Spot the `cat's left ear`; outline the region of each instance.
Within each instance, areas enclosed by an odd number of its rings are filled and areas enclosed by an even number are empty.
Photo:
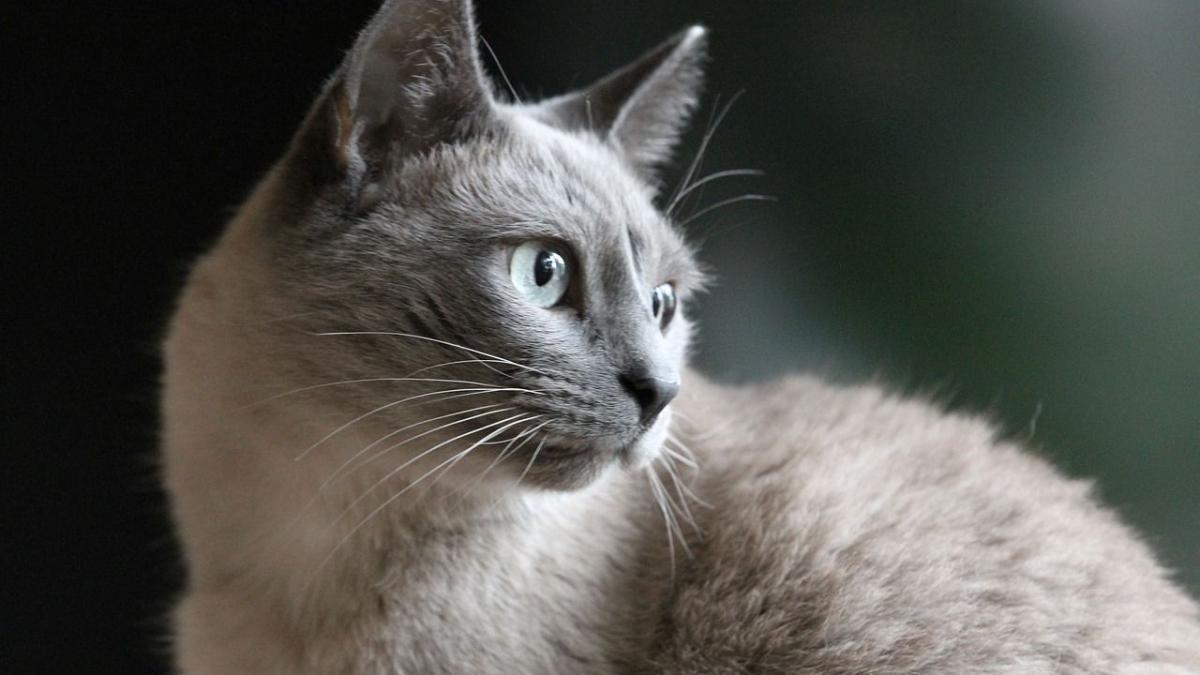
[[[579,91],[547,100],[533,107],[532,112],[542,120],[569,130],[589,130],[601,135],[617,147],[633,168],[651,183],[657,183],[656,169],[669,160],[697,104],[703,81],[703,66],[707,51],[707,30],[698,24],[682,31],[629,64]]]
[[[491,84],[485,75],[478,55],[475,22],[470,0],[387,0],[363,31],[315,105],[298,138],[299,159],[318,182],[342,182],[356,192],[376,181],[406,156],[426,151],[437,145],[459,142],[484,132],[492,124],[494,112]]]

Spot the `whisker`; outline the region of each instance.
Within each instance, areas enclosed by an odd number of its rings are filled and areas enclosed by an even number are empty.
[[[358,451],[335,469],[315,490],[313,496],[298,509],[296,516],[286,524],[284,530],[290,529],[316,502],[332,483],[339,478],[351,463],[383,439],[380,439]],[[495,408],[503,404],[491,404],[432,418],[408,425],[396,431],[392,432],[389,436],[404,430],[450,417],[458,416],[490,408]],[[501,408],[453,422],[414,436],[392,447],[397,447],[420,437],[449,427],[453,425],[467,422],[489,414],[495,414],[513,409],[511,408]],[[382,455],[375,455],[359,465],[364,466]]]
[[[322,490],[335,479],[353,462],[371,449],[387,439],[414,427],[450,417],[463,415],[482,410],[492,408],[491,410],[447,423],[412,436],[404,440],[389,446],[382,451],[363,461],[359,466],[365,466],[395,449],[417,439],[456,425],[462,424],[485,416],[513,410],[515,408],[509,407],[494,409],[503,404],[486,405],[437,417],[404,426],[387,434],[361,449],[339,466],[321,485],[318,490]]]
[[[664,455],[662,463],[676,489],[680,499],[679,504],[685,518],[697,535],[701,535],[701,530],[694,517],[688,505],[687,494],[684,490],[684,484],[672,465],[668,456]]]
[[[440,448],[479,432],[502,425],[515,419],[523,417],[524,413],[517,414],[482,426],[463,433],[452,438],[441,442],[419,453],[393,469],[366,489],[362,494],[350,503],[348,507],[333,521],[334,525],[349,513],[375,490],[408,467]]]
[[[475,389],[470,388],[446,390],[415,395],[385,404],[363,414],[338,427],[298,455],[293,461],[298,461],[302,459],[314,449],[351,426],[365,419],[378,413],[410,401],[437,395],[464,392],[468,394],[479,394],[504,392],[533,393],[537,390],[530,390],[519,388],[508,388],[491,387]]]
[[[679,481],[677,484],[678,491],[682,493],[681,497],[685,496],[698,505],[708,509],[716,508],[711,503],[698,496],[694,491],[687,486],[685,482]]]
[[[355,384],[382,382],[430,382],[473,385],[480,386],[496,386],[491,384],[482,382],[462,380],[423,378],[414,378],[410,376],[400,377],[383,377],[346,380],[310,385],[273,395],[259,401],[243,406],[238,410],[242,410],[264,404],[268,402],[296,394],[323,388]]]
[[[696,463],[696,457],[692,450],[677,437],[669,432],[666,435],[666,442],[671,444],[672,447],[679,452],[684,455],[694,464]],[[698,466],[694,466],[693,468],[698,468]]]
[[[507,88],[512,95],[514,99],[518,104],[522,103],[520,96],[517,93],[499,60],[495,52],[488,41],[480,34],[479,38],[489,53]]]
[[[689,183],[701,166],[703,158],[716,131],[732,107],[746,90],[740,90],[734,94],[721,110],[712,118],[690,165],[681,181],[679,186],[669,203],[676,204],[679,193],[686,189]]]
[[[679,522],[678,513],[678,509],[665,484],[659,476],[658,481],[670,513],[671,513],[672,521],[681,546],[685,553],[689,558],[693,557],[682,528]]]
[[[672,465],[668,456],[664,455],[659,458],[667,476],[674,484],[680,497],[680,508],[685,519],[698,531],[698,527],[693,516],[687,506],[686,500],[682,492],[677,489],[680,484],[680,480]],[[676,506],[674,500],[671,499],[672,507]],[[664,480],[664,489],[667,487]]]
[[[489,439],[501,434],[509,428],[519,423],[533,422],[541,418],[540,414],[522,419],[515,423],[506,426],[494,432],[483,439],[477,442],[469,448],[458,455],[456,459],[445,468],[440,474],[435,477],[430,485],[430,488],[437,483],[447,473],[453,469],[459,461],[467,456],[468,453],[478,448],[489,444]]]
[[[418,374],[436,369],[448,367],[456,365],[496,363],[497,364],[505,364],[508,362],[498,359],[466,359],[428,366],[419,369],[411,372],[409,376]],[[500,373],[511,380],[512,376],[506,373]],[[489,369],[495,372],[501,372],[494,369]]]
[[[663,516],[667,539],[670,567],[670,576],[673,581],[676,573],[675,564],[675,557],[674,534],[671,523],[671,518],[663,499],[661,484],[652,467],[647,467],[646,474],[651,487],[655,502],[658,506]]]
[[[663,446],[664,456],[679,461],[694,471],[699,471],[699,463],[691,449],[674,436],[668,433]],[[709,509],[714,508],[712,504],[700,497],[672,472],[676,484],[677,490],[681,492],[681,500],[685,495],[696,503]]]
[[[479,445],[476,443],[462,452],[439,464],[386,499],[355,525],[341,538],[330,553],[318,566],[315,575],[328,564],[337,553],[357,532],[397,499],[437,471],[451,462],[460,459]],[[350,505],[334,522],[334,524],[352,510],[366,495],[395,474],[398,469],[390,473],[380,483],[376,483]],[[521,419],[509,425],[493,431],[485,439],[489,438],[493,434],[501,433],[506,429],[525,420]],[[440,444],[418,456],[423,456],[444,444]],[[496,425],[489,425],[471,432],[474,433]],[[496,424],[500,424],[514,418],[509,418]],[[412,460],[401,467],[411,464]]]
[[[468,487],[463,493],[464,497],[480,483],[484,480],[491,471],[508,457],[516,455],[536,434],[540,430],[553,420],[546,420],[538,424],[531,425],[512,439],[509,443],[473,482]],[[520,443],[512,447],[519,439]]]
[[[431,337],[407,333],[384,331],[341,331],[339,332],[324,332],[314,334],[318,336],[383,336],[400,337],[427,341],[432,342],[492,359],[497,359],[509,365],[540,374],[547,377],[552,377],[547,373],[540,370],[496,355],[455,343]]]
[[[746,176],[761,176],[765,173],[761,170],[749,169],[735,169],[716,172],[708,175],[694,182],[676,196],[666,209],[667,213],[671,213],[684,198],[695,190],[712,181],[727,177]]]
[[[689,224],[699,218],[713,211],[726,206],[745,201],[778,201],[776,197],[770,195],[752,194],[744,194],[719,201],[695,212],[682,222],[678,224],[678,228],[684,228]]]
[[[700,468],[694,459],[676,449],[671,447],[665,443],[662,447],[663,453],[680,462],[694,470]]]
[[[529,461],[515,483],[514,487],[519,486],[522,481],[528,473],[539,455],[546,441],[546,437],[543,436],[532,455]]]
[[[693,154],[692,159],[672,194],[668,203],[674,204],[679,193],[685,190],[700,165],[706,146],[704,140],[714,128],[715,121],[720,111],[720,93],[716,97],[712,108],[709,113],[709,118],[705,126],[705,130],[700,143]]]

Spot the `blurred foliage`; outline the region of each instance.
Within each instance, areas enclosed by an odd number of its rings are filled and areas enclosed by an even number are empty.
[[[703,369],[727,380],[760,379],[787,369],[818,371],[840,380],[878,376],[904,390],[937,393],[960,409],[988,411],[1012,437],[1026,439],[1072,475],[1095,477],[1103,498],[1143,531],[1185,583],[1200,591],[1200,79],[1200,4],[1189,1],[1129,3],[1114,0],[989,3],[731,3],[714,0],[507,2],[482,4],[482,26],[518,88],[533,96],[580,85],[631,57],[631,45],[648,47],[688,22],[702,21],[712,29],[713,49],[709,94],[698,127],[735,92],[744,90],[705,158],[706,169],[759,168],[767,176],[713,184],[696,206],[745,192],[772,194],[780,201],[732,206],[699,220],[692,229],[719,281],[697,310],[703,331],[698,358]]]

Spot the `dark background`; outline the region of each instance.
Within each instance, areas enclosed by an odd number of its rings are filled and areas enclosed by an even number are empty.
[[[1200,44],[1200,2],[1094,0],[980,3],[734,2],[714,0],[481,0],[481,26],[519,90],[530,96],[582,85],[689,22],[702,21],[712,28],[713,65],[701,127],[718,100],[746,90],[717,134],[705,167],[764,169],[765,178],[731,180],[705,193],[701,205],[748,191],[776,195],[778,202],[731,206],[691,226],[720,281],[701,307],[700,365],[726,380],[751,380],[797,368],[848,381],[877,377],[905,391],[932,392],[956,408],[988,411],[1011,436],[1026,439],[1072,475],[1095,476],[1105,499],[1136,525],[1193,591],[1200,589]],[[3,264],[3,501],[0,512],[0,668],[4,672],[163,672],[163,618],[181,578],[155,471],[157,341],[183,272],[282,148],[320,85],[374,8],[360,2],[44,3],[3,20]]]

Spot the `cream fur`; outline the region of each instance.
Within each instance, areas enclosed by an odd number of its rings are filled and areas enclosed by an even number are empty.
[[[649,289],[671,281],[684,304],[702,280],[685,240],[654,205],[653,167],[665,158],[695,102],[705,32],[690,29],[585,91],[532,106],[497,104],[477,62],[470,5],[464,0],[389,0],[327,86],[287,155],[262,183],[189,278],[166,339],[162,410],[164,470],[188,570],[188,585],[174,617],[176,661],[186,675],[385,673],[1200,673],[1200,624],[1195,603],[1172,584],[1144,545],[1090,496],[1088,484],[1067,479],[981,422],[868,387],[837,388],[803,376],[742,389],[715,385],[684,366],[690,328],[685,311],[668,324],[650,314]],[[466,406],[379,407],[466,378],[485,380],[493,410],[511,406],[513,433],[531,429],[538,447],[506,458],[491,447],[477,453],[449,426],[377,458],[356,454],[380,438]],[[527,306],[507,282],[506,241],[560,240],[574,250],[576,297],[551,310]],[[630,373],[683,388],[666,411],[652,419],[626,383]],[[449,365],[463,350],[419,339],[437,337],[515,357]],[[661,452],[668,429],[697,455],[697,468],[666,468],[674,452]],[[424,371],[431,380],[369,381]],[[653,489],[649,477],[664,481],[671,509]],[[663,516],[682,523],[672,535]]]
[[[1003,442],[979,420],[949,416],[869,387],[838,389],[801,377],[762,387],[728,389],[689,375],[675,425],[703,462],[691,485],[713,508],[693,507],[705,536],[692,536],[693,560],[677,553],[673,577],[661,518],[637,473],[614,467],[581,492],[504,494],[484,491],[461,503],[437,491],[395,505],[311,580],[343,529],[330,524],[346,500],[322,500],[315,511],[303,511],[335,457],[353,451],[369,433],[324,450],[327,461],[295,462],[291,457],[329,427],[328,412],[307,407],[244,408],[278,373],[272,368],[273,334],[260,309],[271,294],[254,220],[260,196],[253,199],[212,254],[197,266],[172,326],[164,401],[166,470],[190,570],[189,591],[177,614],[179,664],[184,673],[366,673],[487,672],[504,673],[727,672],[1196,672],[1200,667],[1200,638],[1195,605],[1169,584],[1150,556],[1109,513],[1093,505],[1086,484],[1063,479],[1042,462]]]

